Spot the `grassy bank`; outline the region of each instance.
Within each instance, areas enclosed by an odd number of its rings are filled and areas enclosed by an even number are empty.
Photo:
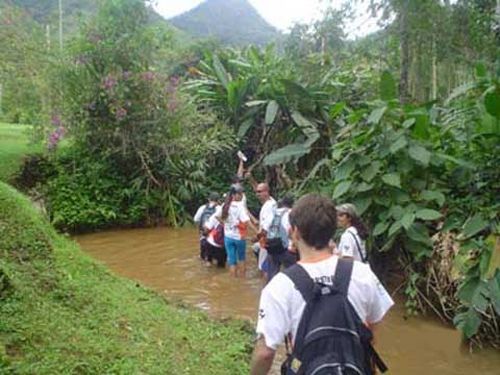
[[[23,156],[29,153],[41,151],[41,144],[33,144],[30,133],[31,129],[30,125],[9,124],[0,122],[0,181],[7,181],[12,174],[16,172],[19,167],[22,160]]]
[[[0,374],[57,374],[61,373],[96,374],[110,373],[117,374],[248,374],[248,364],[251,347],[251,333],[244,323],[236,322],[219,323],[209,320],[202,312],[168,303],[155,293],[127,280],[116,277],[84,254],[74,243],[56,233],[34,209],[26,198],[7,185],[0,183]]]

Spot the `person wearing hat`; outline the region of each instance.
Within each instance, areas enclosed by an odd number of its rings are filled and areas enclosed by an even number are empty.
[[[341,236],[337,250],[340,256],[353,258],[364,263],[368,262],[366,249],[365,246],[365,241],[368,237],[368,230],[360,218],[354,205],[350,203],[345,203],[336,207],[337,217],[337,225],[346,229]]]
[[[207,232],[205,228],[205,225],[210,217],[215,213],[216,209],[219,204],[220,196],[217,192],[211,192],[208,196],[208,202],[200,206],[197,211],[192,220],[198,225],[200,234],[200,259],[208,262],[208,254],[206,238],[207,238]]]

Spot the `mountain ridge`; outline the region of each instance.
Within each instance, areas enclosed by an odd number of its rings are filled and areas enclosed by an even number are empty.
[[[275,40],[280,34],[278,30],[269,24],[247,0],[206,0],[194,8],[179,15],[168,19],[174,26],[191,34],[197,37],[202,37],[215,38],[226,44],[235,45],[243,45],[248,44],[265,45]]]

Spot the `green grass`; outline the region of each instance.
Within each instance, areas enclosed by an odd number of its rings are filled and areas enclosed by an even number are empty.
[[[0,123],[0,181],[8,181],[11,176],[17,171],[21,163],[23,156],[29,153],[38,152],[42,150],[41,144],[33,144],[31,133],[31,126],[27,125],[14,124]]]
[[[219,322],[211,320],[203,313],[197,310],[168,302],[156,293],[128,280],[116,276],[84,254],[75,243],[55,233],[48,223],[34,210],[28,200],[12,188],[0,182],[0,374],[247,374],[251,348],[251,330],[247,323],[235,321]]]

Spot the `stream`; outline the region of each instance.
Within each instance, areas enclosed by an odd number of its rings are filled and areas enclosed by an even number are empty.
[[[135,280],[160,292],[171,298],[176,298],[205,310],[210,315],[217,317],[235,317],[256,320],[259,295],[263,285],[256,270],[255,260],[247,245],[248,270],[246,279],[236,279],[229,277],[227,270],[205,266],[199,259],[199,246],[197,230],[192,228],[173,229],[169,228],[150,228],[109,231],[76,236],[75,239],[87,254],[100,261],[117,274]],[[458,330],[446,326],[430,317],[405,318],[403,305],[398,302],[385,319],[376,334],[376,346],[379,353],[388,365],[390,374],[420,375],[424,373],[430,375],[434,374],[438,375],[500,374],[500,351],[491,348],[470,355],[461,342]]]

